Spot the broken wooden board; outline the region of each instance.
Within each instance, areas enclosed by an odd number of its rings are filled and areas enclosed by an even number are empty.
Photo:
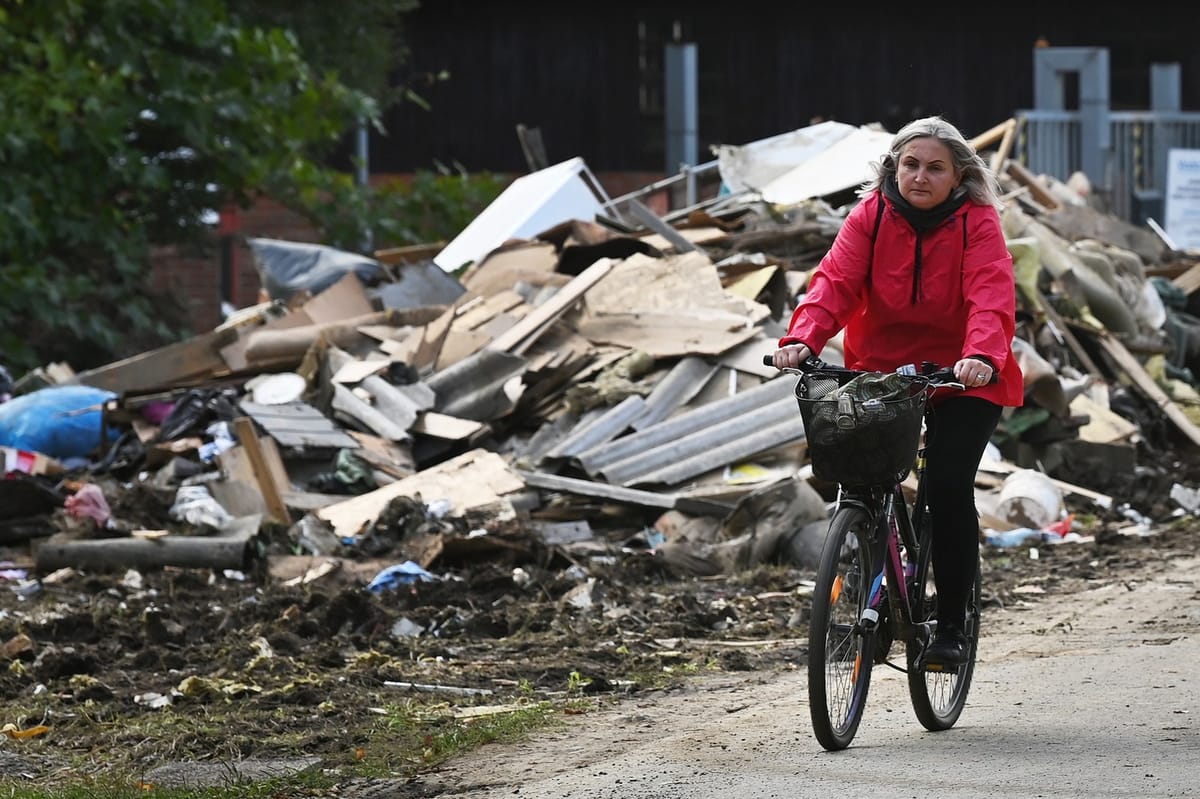
[[[543,303],[525,316],[515,325],[493,341],[488,348],[517,355],[524,353],[552,324],[572,307],[613,269],[616,262],[610,259],[602,259],[595,262],[569,283],[557,291],[551,299]]]
[[[1031,196],[1038,204],[1049,210],[1058,210],[1062,206],[1051,192],[1046,188],[1038,177],[1023,165],[1016,161],[1009,159],[1006,164],[1005,168],[1008,174],[1014,178],[1017,182],[1028,189]]]
[[[254,481],[264,500],[270,517],[278,523],[290,524],[292,520],[289,512],[282,498],[283,492],[291,488],[285,474],[279,475],[280,463],[277,452],[273,456],[267,454],[268,447],[274,452],[274,441],[270,439],[260,440],[254,423],[249,417],[239,417],[233,420],[233,430],[250,464]]]
[[[300,448],[355,448],[358,442],[316,408],[301,401],[272,405],[265,405],[243,400],[239,405],[240,409],[262,427],[280,446]]]
[[[1011,118],[1010,119],[997,124],[986,131],[972,138],[970,141],[972,148],[979,152],[1002,140],[1016,125],[1016,120]]]
[[[693,245],[707,244],[727,238],[730,233],[717,227],[696,227],[694,228],[673,228],[675,233],[679,237]],[[652,233],[648,235],[639,236],[640,240],[660,251],[665,251],[675,246],[665,237],[657,233]]]
[[[1172,283],[1187,295],[1191,294],[1200,288],[1200,262],[1189,268],[1185,271],[1172,279]]]
[[[1051,477],[1046,477],[1065,494],[1073,494],[1091,499],[1099,506],[1105,508],[1111,508],[1113,504],[1113,498],[1109,495]],[[976,483],[984,482],[982,475],[987,473],[1008,475],[1022,469],[1016,465],[1009,462],[984,459],[977,468]]]
[[[1200,430],[1175,403],[1145,370],[1141,364],[1120,341],[1107,333],[1096,338],[1104,350],[1153,404],[1159,408],[1189,440],[1200,446]]]
[[[221,348],[235,341],[239,335],[236,329],[227,329],[195,337],[186,341],[169,345],[78,374],[78,381],[82,384],[119,393],[139,392],[181,385],[226,374],[230,371],[220,352]]]
[[[374,258],[384,264],[395,265],[410,263],[418,263],[430,260],[445,247],[446,242],[442,241],[425,243],[374,250]]]
[[[413,432],[437,438],[448,440],[466,440],[489,429],[484,423],[429,411],[420,414],[412,428]]]
[[[423,502],[447,501],[450,505],[448,514],[459,515],[469,510],[495,510],[498,518],[512,518],[516,512],[504,495],[523,489],[525,485],[499,454],[475,448],[454,458],[375,490],[322,509],[315,515],[330,524],[340,537],[353,537],[373,521],[392,499],[399,497],[420,497]]]

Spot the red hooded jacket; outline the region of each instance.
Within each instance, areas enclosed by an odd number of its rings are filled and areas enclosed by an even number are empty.
[[[844,327],[845,365],[862,370],[891,371],[906,364],[930,361],[947,368],[965,356],[985,355],[999,373],[999,381],[964,392],[1004,406],[1021,406],[1024,394],[1023,377],[1010,345],[1015,332],[1015,286],[1012,262],[995,208],[968,201],[941,223],[920,234],[877,192],[861,200],[845,220],[830,249],[813,273],[780,345],[804,343],[816,354]],[[885,203],[876,235],[875,228],[880,203]],[[920,270],[915,270],[919,246]]]

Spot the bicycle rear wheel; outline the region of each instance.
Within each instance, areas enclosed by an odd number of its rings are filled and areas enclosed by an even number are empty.
[[[958,720],[965,705],[971,684],[976,660],[981,614],[981,582],[980,569],[977,562],[973,584],[968,594],[968,603],[964,629],[968,643],[967,660],[955,670],[939,672],[923,670],[918,662],[925,644],[920,639],[909,641],[907,650],[909,691],[915,713],[922,726],[931,731],[942,731],[951,728]],[[918,585],[924,585],[923,600],[915,611],[917,622],[927,622],[936,618],[937,600],[931,567],[927,565]]]
[[[824,748],[832,751],[846,748],[854,738],[863,714],[870,682],[875,636],[861,634],[859,622],[868,597],[872,575],[870,544],[873,538],[873,527],[870,515],[859,507],[842,507],[833,516],[823,548],[814,588],[807,663],[810,712],[815,736]]]

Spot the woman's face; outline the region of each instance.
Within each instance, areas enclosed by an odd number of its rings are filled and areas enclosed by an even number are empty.
[[[932,137],[923,137],[911,140],[902,148],[898,161],[896,178],[901,196],[916,208],[923,210],[933,208],[947,199],[960,182],[961,178],[954,166],[952,154],[948,146]]]

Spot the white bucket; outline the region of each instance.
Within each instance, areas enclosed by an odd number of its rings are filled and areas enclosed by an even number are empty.
[[[1001,485],[996,515],[1016,525],[1036,529],[1044,529],[1061,518],[1063,507],[1063,493],[1046,474],[1033,469],[1021,469],[1010,474]]]

